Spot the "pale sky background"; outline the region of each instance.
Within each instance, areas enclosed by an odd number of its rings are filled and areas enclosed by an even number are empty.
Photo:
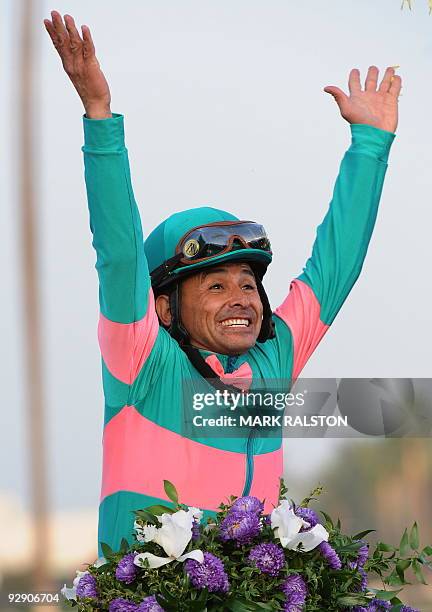
[[[96,331],[98,317],[97,282],[83,179],[81,103],[65,74],[41,22],[53,7],[91,26],[100,60],[111,87],[113,112],[124,113],[135,195],[140,207],[145,235],[171,212],[208,203],[265,224],[276,256],[265,281],[273,307],[278,305],[309,255],[317,227],[326,212],[341,158],[349,144],[349,129],[332,98],[321,90],[327,83],[345,87],[349,69],[357,67],[364,73],[372,62],[380,67],[398,64],[405,83],[400,101],[400,126],[392,151],[378,219],[362,275],[332,327],[303,372],[304,377],[431,377],[431,352],[430,197],[432,185],[430,142],[432,99],[432,19],[427,16],[426,1],[417,0],[414,11],[400,11],[400,0],[298,0],[186,0],[58,1],[54,4],[43,2],[33,28],[38,32],[35,120],[39,135],[37,158],[45,382],[46,386],[50,495],[55,509],[90,507],[98,505],[101,472],[103,401]],[[0,494],[15,494],[27,504],[24,371],[17,203],[16,138],[16,56],[20,44],[18,2],[2,2],[0,55],[2,82],[0,89],[0,154],[2,295],[0,360],[2,376],[2,408],[0,414]],[[316,469],[336,450],[336,440],[287,441],[287,474]]]

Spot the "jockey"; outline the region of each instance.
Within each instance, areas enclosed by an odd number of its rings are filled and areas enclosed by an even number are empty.
[[[99,520],[99,540],[118,550],[122,537],[132,542],[134,510],[167,502],[163,480],[174,482],[182,502],[211,513],[229,496],[253,495],[264,501],[267,513],[278,503],[279,479],[284,471],[281,437],[218,437],[197,439],[184,434],[181,391],[184,381],[196,380],[212,388],[265,379],[288,379],[292,384],[331,325],[359,275],[375,223],[389,152],[397,124],[397,103],[401,82],[390,67],[377,87],[378,69],[370,66],[363,90],[357,69],[350,72],[349,96],[333,85],[324,89],[334,97],[344,118],[351,124],[352,142],[342,161],[330,206],[318,230],[312,252],[301,274],[288,285],[286,299],[272,312],[262,281],[272,257],[270,242],[262,224],[208,206],[174,213],[143,239],[140,217],[131,184],[122,115],[111,114],[109,88],[97,62],[89,29],[83,25],[81,38],[71,17],[55,13],[44,23],[84,104],[84,163],[93,245],[96,250],[100,308],[98,335],[101,352],[105,406],[103,445],[103,473]]]

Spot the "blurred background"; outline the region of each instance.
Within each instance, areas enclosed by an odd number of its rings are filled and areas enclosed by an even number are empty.
[[[340,161],[350,141],[349,128],[323,86],[334,84],[345,88],[349,69],[359,67],[363,78],[370,63],[382,68],[399,63],[403,81],[398,134],[393,146],[376,228],[360,278],[334,324],[304,370],[304,377],[431,377],[431,290],[430,261],[431,194],[430,109],[432,94],[432,22],[425,0],[401,11],[400,0],[346,0],[298,2],[287,0],[167,0],[64,2],[2,0],[1,16],[0,154],[2,297],[0,304],[2,395],[0,418],[0,586],[2,594],[40,589],[56,590],[97,557],[97,513],[101,476],[103,401],[97,336],[98,294],[83,178],[81,103],[64,72],[41,21],[55,8],[92,27],[97,53],[111,88],[113,112],[124,113],[133,181],[145,234],[174,211],[208,203],[265,223],[276,256],[265,282],[274,307],[279,304],[309,255],[316,229],[327,209]],[[326,486],[321,504],[331,514],[340,517],[347,532],[376,527],[381,540],[397,543],[404,528],[418,519],[422,544],[432,542],[431,439],[395,440],[285,440],[285,479],[294,498],[301,499],[319,482]],[[432,610],[431,588],[408,586],[404,600],[422,610]],[[0,610],[16,609],[3,603]]]

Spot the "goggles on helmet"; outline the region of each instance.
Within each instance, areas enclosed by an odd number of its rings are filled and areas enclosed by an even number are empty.
[[[176,255],[183,254],[178,263],[187,264],[200,262],[228,252],[243,248],[250,248],[262,250],[271,253],[270,242],[262,225],[249,221],[226,221],[224,222],[217,222],[194,228],[186,233],[179,242],[176,248]]]
[[[221,221],[195,227],[184,234],[177,244],[174,257],[166,261],[151,273],[153,283],[158,284],[166,279],[174,269],[180,265],[194,264],[204,262],[225,253],[243,249],[257,249],[272,254],[270,242],[263,226],[251,221]]]

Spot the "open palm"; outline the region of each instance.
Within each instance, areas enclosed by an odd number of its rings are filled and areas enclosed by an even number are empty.
[[[52,20],[44,19],[45,26],[60,57],[65,71],[69,76],[83,103],[88,117],[93,118],[103,118],[111,116],[110,107],[110,92],[109,87],[95,54],[95,50],[90,31],[87,26],[82,26],[82,37],[78,31],[71,15],[64,15],[64,23],[60,14],[56,11],[51,12]]]
[[[351,69],[348,83],[350,95],[346,95],[342,90],[335,86],[328,86],[323,89],[333,96],[339,107],[342,116],[351,124],[366,124],[395,133],[398,122],[398,98],[402,84],[400,76],[396,76],[394,68],[390,67],[386,69],[384,76],[379,86],[377,88],[379,69],[372,65],[368,70],[364,90],[361,86],[359,69]]]

